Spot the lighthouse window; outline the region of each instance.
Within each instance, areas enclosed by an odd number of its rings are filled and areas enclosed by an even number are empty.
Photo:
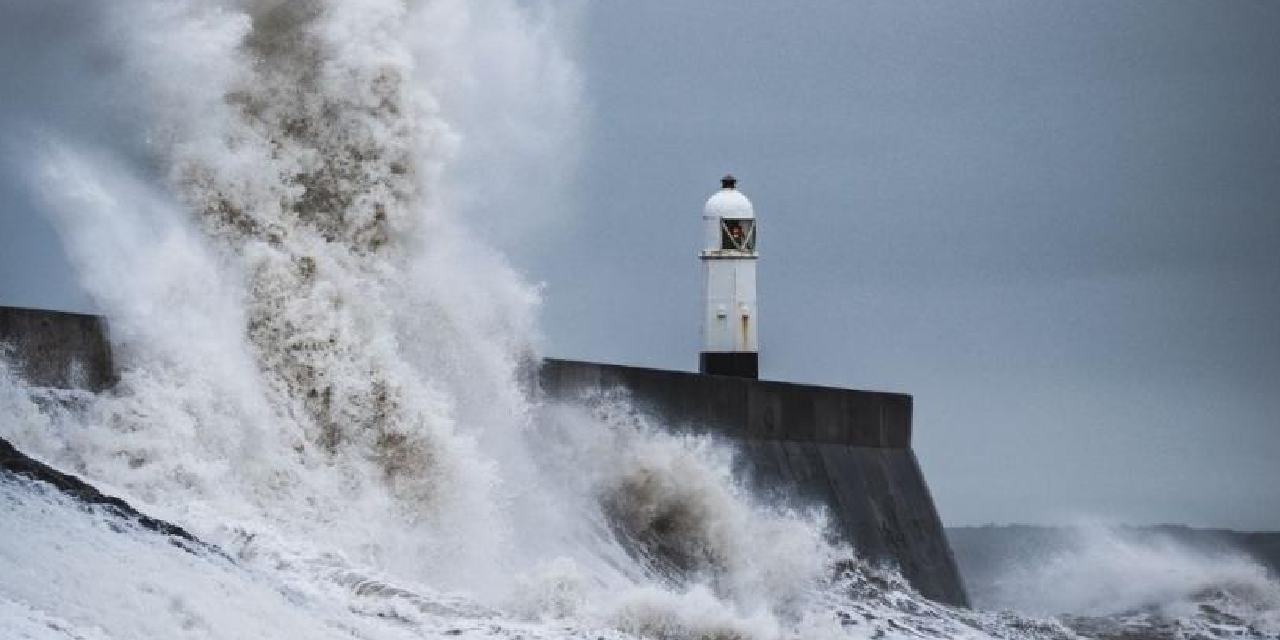
[[[755,250],[755,235],[754,220],[748,219],[737,220],[733,219],[726,219],[721,221],[722,237],[722,250],[732,250],[748,252]]]

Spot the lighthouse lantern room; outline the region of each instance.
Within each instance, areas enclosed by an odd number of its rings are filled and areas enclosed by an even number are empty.
[[[704,208],[704,247],[700,255],[704,270],[704,300],[703,347],[700,356],[701,373],[758,378],[758,323],[756,299],[757,224],[752,204],[736,187],[736,179],[728,174],[721,181],[721,189],[709,198]]]

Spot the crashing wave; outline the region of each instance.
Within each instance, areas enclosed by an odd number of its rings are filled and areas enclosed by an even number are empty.
[[[1056,621],[954,609],[922,599],[891,568],[870,566],[829,540],[822,514],[761,502],[733,479],[732,451],[707,438],[670,435],[619,400],[579,405],[544,402],[528,389],[527,371],[537,352],[537,291],[474,235],[454,168],[472,141],[494,142],[468,113],[491,97],[511,102],[499,125],[518,128],[573,121],[576,85],[557,38],[556,5],[525,1],[400,0],[121,0],[109,6],[105,34],[121,64],[121,99],[134,106],[145,159],[51,135],[34,175],[88,289],[108,316],[121,371],[117,387],[101,394],[51,394],[0,375],[0,433],[25,450],[228,552],[231,558],[173,553],[149,534],[84,511],[40,486],[0,480],[0,613],[36,638],[243,637],[389,638],[454,635],[536,638],[1073,638],[1076,632]],[[505,91],[525,73],[540,80],[533,91]],[[536,165],[559,148],[522,149]],[[522,216],[523,205],[489,210],[492,216]],[[541,107],[528,122],[519,108],[532,99]]]

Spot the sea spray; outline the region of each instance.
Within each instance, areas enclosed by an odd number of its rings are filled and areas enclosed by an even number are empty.
[[[124,45],[162,181],[63,142],[51,143],[41,176],[71,248],[110,317],[124,366],[119,388],[86,411],[67,448],[80,468],[224,540],[302,537],[348,562],[451,588],[501,594],[509,571],[564,561],[587,566],[595,589],[642,584],[655,577],[653,567],[636,561],[633,510],[700,507],[681,524],[713,562],[685,569],[687,580],[712,582],[718,595],[767,612],[776,601],[748,555],[733,547],[752,517],[735,505],[746,498],[732,487],[725,462],[673,441],[660,450],[655,429],[636,437],[653,458],[578,457],[602,472],[576,496],[561,496],[533,439],[543,432],[520,373],[535,357],[532,311],[537,295],[450,216],[442,199],[441,175],[456,142],[428,86],[408,85],[417,65],[406,42],[410,8],[396,2],[223,4],[138,2],[115,26],[128,36]],[[654,494],[633,505],[636,473],[671,490],[688,471],[681,497]],[[560,501],[574,504],[559,523],[546,522],[527,505]],[[801,552],[809,567],[790,579],[808,584],[821,577],[822,557]],[[199,92],[174,91],[173,77],[207,77]],[[821,526],[796,520],[795,530],[820,548]],[[677,466],[644,468],[666,454]],[[146,274],[141,288],[117,274]]]
[[[984,593],[987,605],[1032,613],[1065,615],[1072,624],[1093,634],[1116,635],[1142,632],[1165,636],[1174,628],[1186,634],[1255,636],[1280,633],[1280,585],[1256,559],[1227,546],[1198,546],[1159,531],[1108,527],[1094,522],[1063,529],[1056,540],[1039,548],[1009,549]]]
[[[174,261],[147,241],[105,247],[86,217],[106,217],[103,227],[148,230],[148,222],[131,214],[140,198],[117,190],[122,180],[100,174],[106,163],[50,158],[47,183],[87,182],[124,212],[112,212],[75,194],[55,193],[70,243],[90,265],[118,256],[166,282],[155,292],[109,282],[103,305],[124,331],[162,333],[161,340],[202,346],[216,336],[215,354],[172,348],[162,355],[175,371],[156,381],[154,335],[122,345],[126,366],[117,403],[128,415],[107,408],[102,427],[171,441],[172,451],[157,451],[153,441],[120,453],[134,467],[166,466],[165,471],[128,475],[249,493],[228,501],[248,501],[281,524],[348,534],[341,547],[441,571],[446,560],[474,575],[498,549],[505,527],[491,516],[492,467],[456,429],[455,400],[439,388],[462,361],[429,370],[414,368],[400,354],[401,301],[415,300],[412,340],[433,336],[459,354],[466,338],[502,344],[468,325],[450,335],[443,323],[460,319],[426,308],[438,302],[412,273],[417,246],[449,240],[448,224],[425,195],[450,151],[447,126],[402,81],[411,71],[401,31],[406,9],[398,3],[265,3],[245,10],[205,3],[138,3],[118,16],[140,91],[155,154],[167,177],[162,193],[173,203],[151,217],[200,245],[182,255],[208,256],[208,260]],[[481,252],[448,268],[515,280],[506,267],[489,268]],[[156,327],[156,307],[191,309],[189,324]],[[199,76],[216,88],[187,95],[172,90],[174,78]],[[232,291],[211,301],[207,283],[220,281]],[[332,526],[329,520],[345,512],[356,530]],[[213,395],[217,406],[194,406],[192,395]],[[388,521],[429,525],[413,533]],[[135,383],[171,388],[129,393]],[[514,384],[503,383],[504,394],[519,398]],[[385,534],[367,524],[387,521]],[[415,224],[432,219],[431,233]]]
[[[560,404],[537,397],[528,377],[537,359],[537,291],[480,239],[462,210],[504,220],[545,206],[514,207],[509,192],[485,210],[476,158],[497,158],[509,140],[523,140],[563,163],[557,139],[519,136],[523,107],[536,104],[534,123],[574,122],[576,85],[548,31],[550,4],[498,1],[197,2],[136,0],[113,3],[105,35],[122,61],[119,88],[134,104],[145,161],[54,131],[44,138],[35,178],[89,290],[108,316],[121,370],[117,388],[98,396],[61,394],[1,379],[0,433],[45,459],[77,473],[220,546],[231,559],[174,556],[152,535],[82,511],[43,487],[5,481],[0,612],[49,637],[414,637],[445,634],[543,638],[613,637],[708,638],[964,637],[1069,638],[1073,633],[1054,622],[960,611],[920,599],[891,568],[869,565],[827,538],[823,514],[760,502],[733,479],[732,451],[711,439],[670,434],[616,395]],[[466,113],[490,92],[518,111],[477,118]],[[527,72],[549,81],[512,91],[506,82]],[[488,146],[456,170],[470,139]],[[31,578],[39,573],[57,580],[52,591]]]

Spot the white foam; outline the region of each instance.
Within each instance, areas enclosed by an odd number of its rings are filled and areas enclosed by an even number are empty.
[[[498,159],[509,146],[516,160],[488,167],[497,172],[564,155],[561,141],[535,129],[549,123],[563,136],[577,120],[578,90],[557,8],[551,3],[364,0],[277,1],[133,0],[112,5],[108,30],[126,72],[117,83],[135,102],[148,155],[145,161],[50,134],[34,175],[84,281],[108,316],[122,377],[116,389],[99,397],[35,390],[0,374],[0,432],[19,446],[223,547],[236,562],[187,555],[154,536],[86,517],[57,496],[9,487],[0,546],[0,612],[25,629],[66,628],[47,637],[415,637],[445,633],[572,637],[826,638],[831,637],[1056,637],[1062,629],[967,614],[921,600],[897,576],[850,559],[850,550],[826,542],[824,515],[761,504],[732,479],[732,451],[711,439],[670,435],[615,396],[543,405],[526,379],[537,352],[537,291],[480,239],[465,215],[486,203],[474,181],[477,159]],[[486,202],[494,219],[521,219],[547,205],[513,206],[510,192]],[[495,179],[541,181],[564,173],[514,170]],[[461,147],[482,146],[455,172]],[[483,103],[508,110],[467,113]],[[527,184],[532,200],[546,185]]]
[[[1250,612],[1245,614],[1250,619],[1274,618],[1280,607],[1280,587],[1256,560],[1230,548],[1195,548],[1174,538],[1154,532],[1135,532],[1095,525],[1071,527],[1062,547],[1011,562],[995,581],[994,604],[1030,613],[1101,616],[1153,609],[1172,619],[1195,616],[1200,605],[1225,594]]]

